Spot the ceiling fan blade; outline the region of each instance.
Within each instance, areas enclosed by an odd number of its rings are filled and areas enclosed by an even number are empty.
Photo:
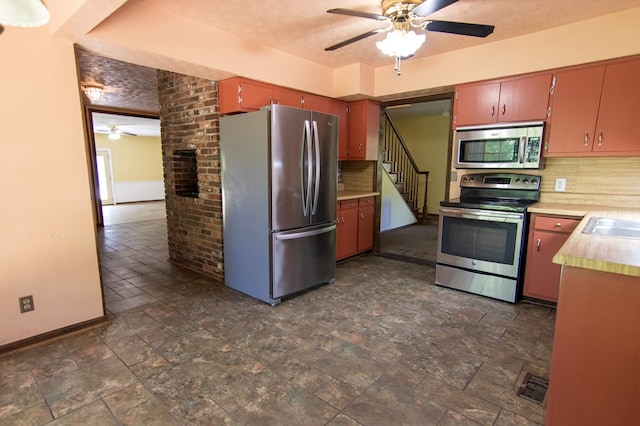
[[[427,0],[419,5],[412,9],[411,13],[417,16],[427,16],[458,1],[459,0]]]
[[[440,32],[461,35],[479,37],[486,37],[492,33],[495,27],[492,25],[487,25],[466,23],[443,21],[430,21],[425,28],[428,31]]]
[[[390,19],[383,15],[353,10],[340,8],[336,8],[328,10],[327,9],[327,13],[330,13],[343,15],[373,19],[379,21],[387,21]]]
[[[382,29],[378,29],[367,32],[354,37],[334,45],[325,48],[325,51],[332,51],[340,48],[363,39],[371,36],[389,30],[386,28]]]

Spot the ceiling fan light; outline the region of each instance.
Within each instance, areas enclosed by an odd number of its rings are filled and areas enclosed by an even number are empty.
[[[376,43],[376,45],[385,55],[403,58],[411,57],[422,45],[425,41],[426,38],[424,34],[417,35],[414,31],[405,31],[396,29],[389,33],[387,35],[385,39]]]
[[[44,25],[49,22],[50,16],[49,12],[45,4],[40,0],[0,0],[0,24],[22,27],[36,27]]]
[[[113,140],[117,140],[121,138],[121,135],[119,131],[111,131],[108,135],[108,139]]]

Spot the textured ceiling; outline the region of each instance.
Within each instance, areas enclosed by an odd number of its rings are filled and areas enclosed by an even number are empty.
[[[130,0],[146,3],[202,24],[229,32],[302,58],[331,67],[339,67],[355,63],[361,63],[376,67],[392,64],[393,59],[383,55],[375,46],[375,42],[384,38],[385,34],[378,34],[332,52],[325,52],[324,48],[368,31],[386,26],[376,20],[325,13],[329,8],[344,8],[373,13],[381,13],[380,0],[299,0],[293,1],[271,0],[252,1],[248,0],[192,0],[186,1],[164,0]],[[639,0],[460,0],[428,16],[433,19],[495,25],[495,32],[486,38],[479,38],[431,32],[427,32],[427,40],[414,57],[418,58],[528,34],[640,6]],[[553,46],[541,46],[541,49],[551,49]]]
[[[105,95],[103,101],[91,103],[96,106],[138,111],[156,114],[160,111],[157,89],[157,71],[154,69],[106,58],[78,49],[77,55],[78,66],[82,83],[97,83],[105,85]]]
[[[355,63],[361,63],[376,67],[392,64],[393,59],[382,55],[375,46],[375,42],[383,38],[385,34],[378,34],[332,52],[325,52],[324,48],[362,33],[386,26],[374,20],[326,13],[329,8],[344,8],[373,13],[381,13],[380,0],[300,0],[289,2],[278,0],[262,0],[258,2],[246,0],[193,0],[182,2],[171,0],[128,0],[132,3],[141,2],[148,6],[160,8],[177,16],[231,33],[296,56],[331,67],[339,67]],[[456,21],[496,25],[495,31],[487,39],[431,32],[427,33],[427,41],[414,56],[418,58],[496,41],[573,23],[640,6],[640,0],[461,0],[431,15],[432,19]],[[106,97],[98,106],[155,113],[159,113],[156,70],[111,59],[103,58],[79,49],[78,60],[82,82],[96,81],[106,86]],[[541,52],[554,46],[540,46]],[[166,22],[167,29],[171,29],[171,22]],[[408,109],[402,114],[410,114]]]

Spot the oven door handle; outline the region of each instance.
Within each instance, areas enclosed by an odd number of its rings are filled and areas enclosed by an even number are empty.
[[[440,212],[442,216],[470,219],[485,220],[500,222],[509,222],[522,221],[524,215],[521,213],[505,212],[471,209],[454,209],[441,207]]]

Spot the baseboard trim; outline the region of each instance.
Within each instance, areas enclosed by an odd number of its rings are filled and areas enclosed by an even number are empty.
[[[15,342],[6,345],[0,346],[0,355],[1,355],[11,352],[23,350],[59,339],[71,335],[97,328],[107,325],[111,322],[108,316],[105,315],[100,317],[55,330]]]

